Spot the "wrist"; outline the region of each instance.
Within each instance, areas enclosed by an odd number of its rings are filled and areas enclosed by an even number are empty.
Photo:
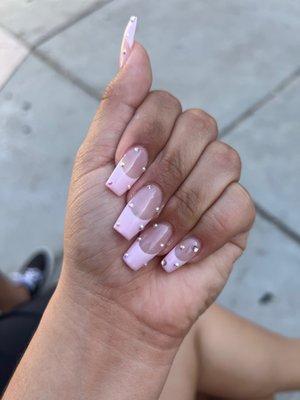
[[[123,389],[127,393],[130,387],[131,395],[127,398],[132,398],[138,393],[140,398],[150,399],[158,398],[166,379],[171,365],[179,345],[178,341],[175,342],[143,325],[125,310],[99,293],[89,292],[84,285],[79,288],[76,284],[71,285],[63,276],[60,281],[51,303],[52,313],[59,324],[64,325],[63,332],[58,334],[66,337],[64,342],[80,356],[82,353],[81,366],[81,373],[88,378],[94,375],[96,382],[92,383],[98,386],[102,393],[103,387],[107,388],[106,397],[114,399],[113,392]]]

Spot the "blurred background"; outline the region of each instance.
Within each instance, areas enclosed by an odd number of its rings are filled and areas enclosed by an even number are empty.
[[[246,253],[238,263],[220,299],[221,304],[269,328],[290,336],[300,336],[300,55],[300,1],[292,0],[189,0],[141,1],[131,0],[0,0],[0,191],[0,269],[5,272],[14,271],[31,252],[44,244],[54,251],[57,262],[57,276],[61,259],[63,223],[67,189],[74,155],[86,131],[97,106],[99,97],[104,87],[117,71],[119,48],[123,30],[130,15],[137,15],[139,19],[137,38],[148,50],[152,61],[154,76],[154,87],[170,91],[182,101],[184,107],[201,107],[218,119],[221,138],[239,150],[244,165],[242,182],[252,194],[257,206],[257,218]]]

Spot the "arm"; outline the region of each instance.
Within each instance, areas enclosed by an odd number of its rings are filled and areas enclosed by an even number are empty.
[[[145,332],[139,324],[133,322],[129,315],[113,304],[109,304],[83,291],[76,291],[76,299],[73,298],[74,293],[69,292],[65,284],[61,282],[47,308],[40,325],[23,358],[4,396],[4,400],[17,399],[30,400],[43,398],[49,400],[61,398],[76,399],[158,399],[169,370],[177,345],[164,338],[153,334],[153,346],[149,344],[149,332]],[[146,343],[143,338],[146,333],[148,338]]]

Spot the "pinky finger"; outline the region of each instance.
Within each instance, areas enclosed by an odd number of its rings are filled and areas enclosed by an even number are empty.
[[[232,183],[226,189],[220,197],[207,211],[202,217],[197,224],[184,239],[179,242],[165,257],[162,261],[163,268],[168,272],[172,272],[188,262],[198,262],[206,258],[227,243],[232,241],[232,244],[244,249],[246,245],[241,238],[240,234],[249,230],[253,223],[255,216],[255,209],[252,201],[247,191],[239,183]]]

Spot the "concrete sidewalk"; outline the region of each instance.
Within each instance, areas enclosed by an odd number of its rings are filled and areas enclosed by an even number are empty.
[[[252,194],[257,204],[258,215],[247,253],[239,262],[221,298],[222,303],[269,328],[293,336],[300,336],[300,273],[300,193],[299,182],[300,160],[300,3],[292,0],[267,0],[263,2],[256,0],[197,1],[169,0],[159,3],[147,0],[72,1],[72,8],[68,2],[56,1],[54,7],[51,1],[37,2],[13,0],[2,0],[0,7],[0,23],[3,32],[14,38],[16,49],[20,49],[20,60],[29,52],[28,57],[7,82],[7,76],[0,94],[0,174],[2,185],[0,197],[0,235],[2,268],[11,272],[36,246],[46,245],[59,255],[62,245],[63,218],[67,187],[74,155],[97,105],[97,98],[116,70],[122,31],[130,14],[139,16],[138,40],[149,50],[154,72],[154,87],[169,90],[181,99],[185,108],[193,106],[203,108],[216,117],[224,140],[239,149],[244,165],[242,181]]]

